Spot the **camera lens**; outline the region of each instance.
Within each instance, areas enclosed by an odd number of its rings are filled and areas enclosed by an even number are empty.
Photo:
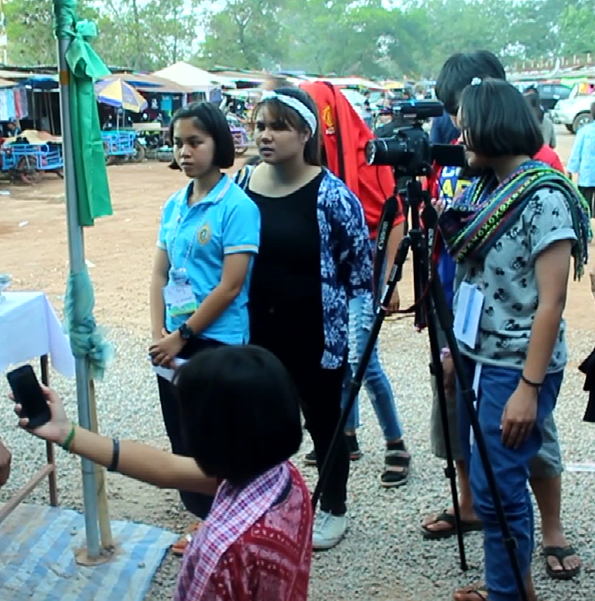
[[[376,157],[377,152],[376,140],[371,140],[366,144],[365,149],[366,160],[368,165],[374,165]]]

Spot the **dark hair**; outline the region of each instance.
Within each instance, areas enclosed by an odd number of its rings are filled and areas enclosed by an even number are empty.
[[[310,132],[310,138],[307,142],[304,149],[304,159],[307,164],[316,166],[320,166],[320,151],[321,145],[320,141],[319,126],[318,109],[315,103],[309,94],[300,88],[294,88],[284,87],[275,90],[275,93],[295,98],[300,101],[313,113],[317,120],[317,128],[315,132],[312,132],[306,122],[294,109],[274,98],[266,99],[258,104],[253,113],[254,125],[256,122],[260,109],[265,106],[268,108],[271,113],[272,119],[282,126],[290,128],[302,133]]]
[[[541,128],[534,113],[518,89],[504,80],[487,79],[476,85],[466,87],[461,97],[460,128],[463,133],[465,144],[470,150],[479,155],[492,158],[511,156],[534,156],[544,144]]]
[[[444,64],[438,76],[435,89],[437,98],[444,104],[445,110],[449,115],[456,115],[459,107],[461,95],[466,86],[470,84],[474,78],[484,79],[488,78],[506,80],[506,75],[503,65],[493,53],[483,50],[470,53],[458,53],[451,56]]]
[[[539,101],[540,96],[538,88],[534,85],[530,85],[530,86],[526,88],[523,92],[523,93],[526,97],[535,96],[536,96]]]
[[[220,169],[226,169],[232,167],[235,161],[235,149],[234,140],[226,117],[218,107],[210,102],[203,101],[188,104],[175,112],[169,127],[169,136],[173,144],[175,123],[184,119],[191,119],[196,128],[203,131],[214,139],[215,150],[213,164]],[[179,168],[174,160],[169,167],[174,169]]]
[[[226,345],[197,353],[179,369],[175,381],[180,407],[183,435],[189,453],[208,476],[229,480],[234,486],[242,486],[277,465],[287,460],[299,450],[302,440],[300,404],[297,390],[289,374],[281,362],[270,352],[254,345],[232,346]]]
[[[527,94],[524,96],[526,101],[534,113],[539,123],[543,123],[544,119],[544,112],[541,106],[540,100],[538,94]]]

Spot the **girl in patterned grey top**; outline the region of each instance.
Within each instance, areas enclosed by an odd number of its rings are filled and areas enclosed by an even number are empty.
[[[518,544],[517,555],[522,573],[527,575],[526,584],[530,600],[536,599],[529,570],[533,548],[533,516],[527,485],[530,463],[542,444],[541,430],[545,418],[553,412],[561,384],[567,357],[562,317],[572,256],[575,260],[575,277],[580,277],[586,264],[590,225],[587,205],[566,177],[542,163],[531,160],[544,142],[539,124],[520,93],[511,85],[501,80],[475,80],[462,95],[457,124],[462,132],[470,166],[484,169],[484,175],[474,182],[440,217],[440,226],[449,252],[456,261],[455,329],[471,378],[475,378],[478,401],[478,416],[511,531]],[[466,449],[476,511],[484,526],[486,592],[466,588],[455,595],[456,601],[516,601],[520,598],[483,468],[470,437],[467,410],[460,406],[462,445]],[[478,319],[474,329],[473,312]]]

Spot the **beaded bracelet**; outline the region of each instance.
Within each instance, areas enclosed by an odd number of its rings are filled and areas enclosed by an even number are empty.
[[[74,440],[75,434],[75,429],[76,425],[73,421],[71,429],[67,437],[64,442],[60,445],[65,451],[70,452],[72,444]]]

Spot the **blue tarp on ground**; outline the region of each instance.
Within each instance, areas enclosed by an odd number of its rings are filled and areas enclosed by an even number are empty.
[[[177,537],[172,533],[153,526],[119,521],[112,522],[112,530],[117,549],[115,556],[107,563],[92,567],[77,565],[74,552],[85,545],[83,516],[75,511],[57,508],[20,505],[0,526],[0,601],[142,601],[148,590],[152,579],[168,549]]]

